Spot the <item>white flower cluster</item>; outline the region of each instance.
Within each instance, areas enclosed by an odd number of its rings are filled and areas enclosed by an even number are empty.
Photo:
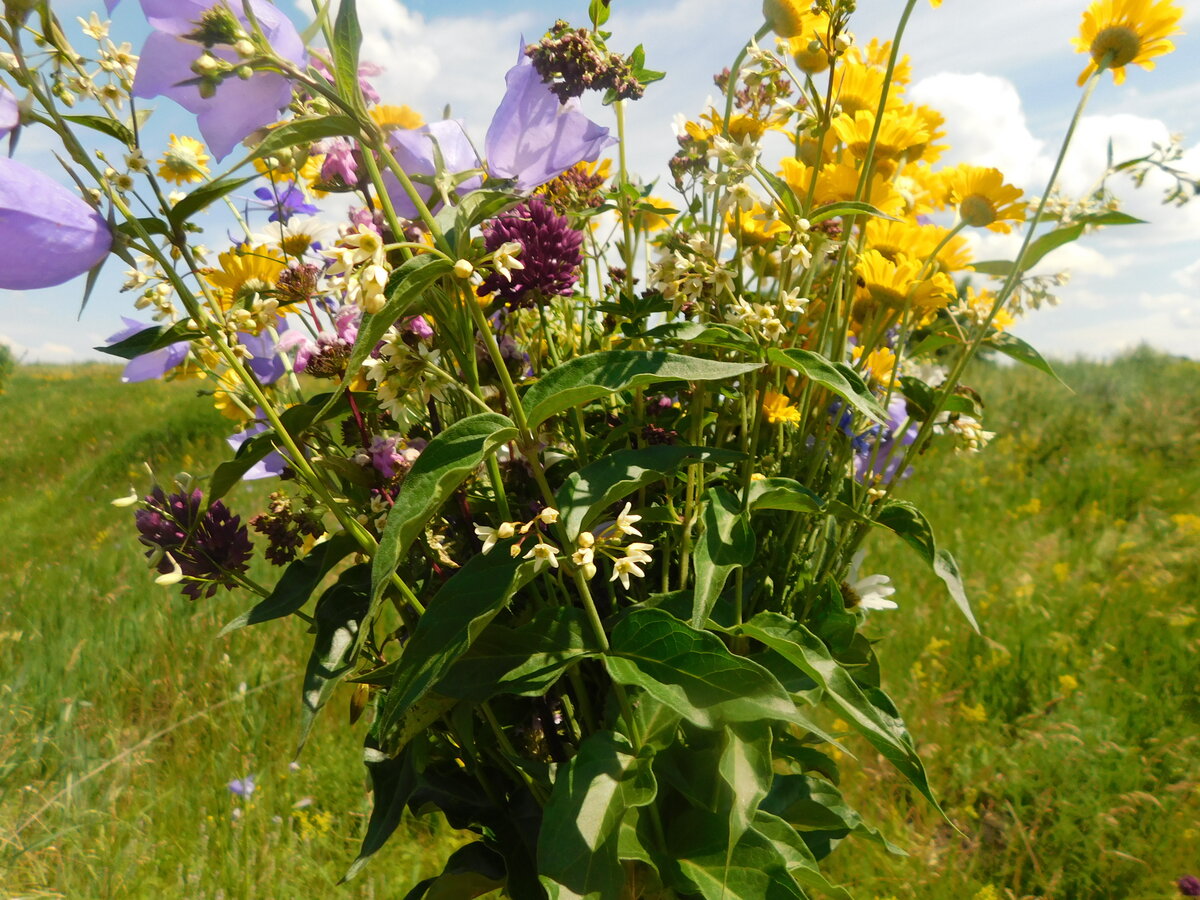
[[[650,287],[661,292],[665,299],[671,300],[675,311],[688,302],[698,302],[705,296],[719,296],[725,292],[732,293],[734,285],[732,272],[727,265],[716,258],[716,252],[712,244],[700,237],[692,237],[682,249],[660,248],[658,258],[649,265],[648,282]]]
[[[354,230],[343,236],[333,249],[325,251],[325,255],[334,260],[327,273],[331,276],[345,275],[347,300],[361,308],[366,313],[374,314],[382,310],[387,300],[384,292],[390,273],[386,266],[386,257],[382,237],[367,225],[358,225]]]
[[[598,553],[612,561],[613,571],[610,581],[620,580],[623,587],[628,590],[631,576],[645,577],[641,565],[652,560],[649,553],[654,545],[644,542],[621,543],[627,535],[642,536],[634,526],[642,517],[631,513],[631,504],[627,503],[616,520],[598,534],[589,531],[581,532],[576,539],[576,549],[570,557],[572,564],[589,580],[597,574],[596,558]],[[539,526],[556,524],[559,518],[559,511],[549,506],[528,522],[503,522],[497,527],[475,525],[475,533],[483,543],[483,554],[489,553],[498,541],[521,537],[509,550],[512,556],[534,561],[537,573],[546,568],[559,568],[561,549],[545,538]],[[526,539],[531,533],[536,541],[525,549]]]
[[[376,394],[381,406],[402,426],[412,423],[422,414],[415,409],[419,405],[422,411],[432,397],[442,401],[448,382],[440,368],[441,360],[440,351],[432,349],[422,340],[416,341],[415,350],[407,341],[403,327],[394,325],[384,334],[379,352],[363,362],[365,376],[376,385]]]
[[[960,452],[980,452],[995,436],[995,432],[985,431],[980,422],[972,417],[964,415],[958,415],[949,418],[946,423],[946,429],[956,440],[956,450]]]
[[[804,312],[809,302],[807,298],[800,297],[798,290],[782,292],[778,306],[774,304],[751,303],[742,298],[736,299],[734,303],[725,307],[724,314],[727,322],[757,333],[768,343],[777,343],[787,330],[787,324],[784,320],[789,313],[799,314]]]

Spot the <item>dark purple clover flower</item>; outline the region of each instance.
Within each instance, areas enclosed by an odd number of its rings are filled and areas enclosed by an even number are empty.
[[[1191,875],[1179,878],[1176,884],[1179,891],[1182,896],[1200,896],[1200,878]]]
[[[518,206],[485,224],[483,228],[487,252],[494,252],[507,242],[516,242],[522,246],[518,259],[524,268],[510,270],[508,278],[498,272],[492,272],[479,287],[479,295],[493,294],[510,307],[534,308],[539,298],[570,295],[578,279],[583,234],[571,228],[567,218],[556,213],[540,197],[534,196]]]
[[[155,568],[164,575],[172,573],[177,565],[185,581],[182,591],[193,600],[214,595],[221,584],[231,589],[236,583],[233,576],[246,570],[252,548],[246,527],[219,500],[203,509],[201,490],[196,489],[189,495],[182,493],[166,495],[157,486],[145,499],[147,507],[134,513],[141,543],[148,547],[147,557],[161,556]]]

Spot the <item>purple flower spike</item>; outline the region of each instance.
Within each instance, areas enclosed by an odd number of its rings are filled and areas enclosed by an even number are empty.
[[[0,157],[0,289],[25,290],[55,286],[86,272],[102,261],[111,247],[112,235],[104,218],[75,193],[41,173],[14,160]]]
[[[534,308],[539,299],[557,295],[569,296],[578,280],[583,234],[571,228],[568,220],[551,209],[538,195],[483,225],[487,252],[494,252],[507,242],[517,242],[523,247],[518,257],[524,268],[511,270],[508,278],[498,272],[491,272],[478,289],[480,296],[492,293],[510,307]]]
[[[423,176],[432,177],[438,174],[434,144],[440,153],[445,172],[455,174],[482,167],[460,121],[456,120],[440,120],[414,130],[398,129],[389,134],[389,145],[399,164],[409,176]],[[417,209],[392,172],[386,172],[383,178],[398,215],[411,220],[418,218]],[[442,204],[431,186],[413,182],[417,192],[433,212]],[[480,187],[483,176],[474,176],[456,187],[456,193],[463,194]]]
[[[200,130],[213,155],[219,160],[229,154],[239,141],[258,128],[274,121],[279,111],[291,101],[291,86],[281,74],[258,71],[245,81],[235,77],[223,79],[212,98],[202,98],[196,84],[183,84],[197,78],[191,67],[205,48],[187,38],[204,14],[223,4],[214,0],[141,0],[143,11],[153,30],[143,46],[132,90],[133,96],[148,99],[163,95],[175,101],[197,116]],[[266,37],[277,54],[298,64],[304,64],[306,55],[302,39],[287,16],[265,0],[250,0],[250,5]],[[232,48],[213,47],[213,54],[232,63],[240,60]],[[244,27],[248,27],[239,2],[227,5]]]
[[[133,383],[158,379],[181,364],[186,358],[188,351],[188,344],[182,341],[163,348],[140,355],[129,361],[122,373],[121,378],[122,383]],[[154,329],[158,326],[141,322],[123,316],[122,320],[126,327],[106,339],[106,343],[110,345],[115,344],[143,331]]]
[[[0,138],[6,137],[19,123],[20,117],[18,103],[14,95],[0,84]]]
[[[1177,888],[1182,896],[1200,896],[1200,879],[1195,876],[1184,876],[1177,880]]]
[[[594,123],[579,111],[574,101],[562,105],[521,49],[520,62],[506,73],[506,93],[494,115],[485,139],[485,150],[490,173],[498,178],[515,179],[517,190],[524,192],[540,186],[581,161],[595,161],[603,150],[617,141],[609,136],[609,130]]]

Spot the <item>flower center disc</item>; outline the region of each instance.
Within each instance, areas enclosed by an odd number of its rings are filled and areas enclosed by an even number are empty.
[[[1120,68],[1133,61],[1141,48],[1141,40],[1134,29],[1123,25],[1114,25],[1103,29],[1097,34],[1090,47],[1091,56],[1098,64],[1111,68]]]
[[[959,211],[962,221],[966,224],[973,227],[985,227],[996,221],[996,211],[991,201],[979,194],[971,194],[964,198],[959,207]]]

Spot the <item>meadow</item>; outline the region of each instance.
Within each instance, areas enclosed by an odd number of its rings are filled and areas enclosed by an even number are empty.
[[[1167,900],[1179,876],[1200,873],[1200,616],[1195,586],[1200,580],[1200,364],[1140,351],[1109,364],[1071,363],[1058,369],[1075,393],[1034,371],[980,364],[968,380],[990,399],[989,426],[1000,434],[981,455],[932,454],[903,494],[918,503],[960,560],[984,633],[976,636],[906,548],[881,536],[870,545],[865,569],[892,575],[901,609],[874,613],[870,624],[895,698],[914,732],[953,827],[907,790],[865,743],[847,741],[866,767],[842,782],[858,809],[909,855],[896,856],[869,842],[843,846],[827,865],[862,900],[991,900],[1036,897],[1058,900]],[[349,689],[336,696],[297,764],[291,763],[299,726],[298,659],[308,652],[302,624],[293,620],[217,637],[222,625],[251,604],[227,593],[195,604],[151,583],[129,515],[107,501],[149,487],[143,460],[168,480],[178,470],[205,472],[223,457],[226,425],[194,382],[121,385],[114,366],[18,366],[0,406],[0,897],[398,897],[454,848],[449,830],[432,819],[414,819],[354,883],[333,887],[355,853],[371,804],[359,758],[363,725],[348,726]],[[270,488],[260,483],[233,493],[234,510],[252,516]],[[241,797],[228,784],[250,776],[255,790]]]

